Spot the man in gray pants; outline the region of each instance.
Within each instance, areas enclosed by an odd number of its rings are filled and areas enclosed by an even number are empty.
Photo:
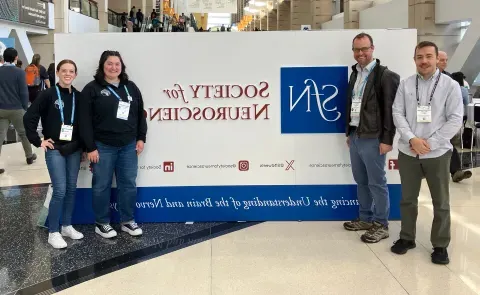
[[[416,46],[414,58],[418,74],[412,76],[401,82],[393,106],[393,119],[400,136],[398,146],[399,152],[398,163],[402,187],[402,199],[400,204],[401,216],[401,226],[400,239],[391,247],[391,251],[397,254],[405,254],[408,250],[416,247],[415,241],[416,235],[416,223],[418,212],[418,198],[421,186],[422,178],[425,177],[430,190],[434,211],[434,216],[431,233],[431,242],[434,248],[431,258],[434,264],[449,264],[447,248],[450,242],[450,211],[449,196],[450,162],[453,147],[450,140],[461,128],[463,117],[463,104],[461,90],[459,84],[443,73],[437,68],[438,56],[438,46],[431,42],[421,42]]]
[[[28,107],[28,91],[26,81],[25,72],[15,66],[15,64],[18,58],[18,52],[13,48],[7,48],[4,52],[4,57],[5,63],[0,69],[0,139],[2,144],[0,146],[0,153],[10,122],[12,122],[21,140],[25,154],[27,164],[32,164],[37,157],[33,152],[30,143],[27,138],[23,123],[23,116]],[[0,174],[5,172],[5,169],[0,169]]]

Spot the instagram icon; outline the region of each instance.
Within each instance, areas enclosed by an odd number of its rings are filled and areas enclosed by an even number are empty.
[[[249,161],[243,160],[242,160],[238,162],[238,167],[239,171],[248,171],[249,169]]]

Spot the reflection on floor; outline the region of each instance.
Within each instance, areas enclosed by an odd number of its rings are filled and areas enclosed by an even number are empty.
[[[451,263],[447,266],[433,265],[430,261],[431,245],[429,241],[433,214],[430,196],[426,182],[422,185],[417,226],[417,248],[402,256],[391,253],[389,247],[398,237],[400,222],[391,222],[389,239],[373,245],[366,245],[359,240],[360,233],[344,232],[340,222],[269,222],[257,224],[143,224],[145,236],[139,240],[123,235],[112,241],[106,241],[95,236],[91,226],[79,227],[86,235],[85,240],[73,244],[67,251],[53,250],[46,243],[47,231],[35,227],[36,217],[43,201],[46,185],[49,181],[42,154],[38,152],[39,160],[33,165],[27,167],[23,158],[5,157],[7,173],[0,176],[0,185],[40,184],[31,186],[0,189],[0,294],[36,294],[43,291],[69,295],[106,294],[190,294],[194,295],[287,294],[358,294],[393,295],[398,294],[441,295],[480,294],[480,192],[480,170],[473,168],[473,178],[451,185],[452,242],[449,248]],[[478,167],[480,156],[466,152],[462,156],[462,166],[466,168]],[[16,147],[5,146],[3,155],[21,154]]]

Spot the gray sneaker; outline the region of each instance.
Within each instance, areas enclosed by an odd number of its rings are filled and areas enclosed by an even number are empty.
[[[384,225],[380,223],[375,221],[374,223],[373,221],[373,226],[364,234],[361,236],[361,240],[366,243],[376,243],[380,241],[389,237],[388,229],[389,228],[384,226]]]
[[[359,219],[355,219],[355,220],[347,222],[346,221],[343,225],[346,230],[352,231],[369,230],[371,227],[372,229],[373,224],[369,222],[362,221]]]

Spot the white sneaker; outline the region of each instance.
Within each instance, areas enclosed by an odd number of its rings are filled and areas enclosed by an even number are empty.
[[[67,237],[68,237],[74,240],[78,240],[83,239],[84,235],[73,228],[73,226],[69,225],[71,226],[63,227],[62,225],[61,234],[62,236]]]
[[[109,225],[111,224],[98,224],[98,222],[95,226],[95,232],[104,238],[108,238],[107,239],[117,236],[117,232]]]
[[[53,248],[58,249],[66,248],[67,246],[67,244],[60,233],[59,232],[55,232],[53,233],[49,233],[48,242]]]
[[[131,222],[123,223],[123,225],[122,223],[121,230],[128,233],[132,236],[139,236],[143,234],[143,232],[141,228],[133,221],[129,221]]]

